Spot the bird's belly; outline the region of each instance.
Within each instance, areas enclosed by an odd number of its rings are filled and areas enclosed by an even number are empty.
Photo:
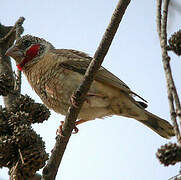
[[[70,99],[74,91],[78,88],[84,78],[81,74],[67,70],[63,70],[59,69],[58,73],[49,74],[48,79],[46,73],[42,73],[41,76],[37,73],[31,73],[31,76],[29,76],[29,81],[32,86],[47,107],[54,110],[54,111],[63,115],[66,115],[68,109],[71,103]],[[97,81],[93,81],[90,89],[86,97],[86,99],[83,105],[78,118],[90,120],[97,118],[104,118],[102,117],[113,115],[113,111],[110,107],[112,99],[116,97],[116,98],[120,96],[120,92],[119,90]]]
[[[112,115],[112,112],[109,107],[110,105],[110,98],[99,91],[98,93],[94,87],[92,88],[91,88],[87,95],[84,103],[82,107],[78,118],[81,119],[92,120],[96,118],[101,118],[103,117]],[[72,88],[64,86],[61,88],[65,89],[63,91],[59,91],[55,93],[55,87],[54,89],[50,88],[52,86],[49,86],[45,87],[46,92],[46,96],[42,94],[39,95],[42,100],[47,107],[54,110],[54,111],[63,115],[66,115],[67,112],[69,107],[71,104],[70,97],[71,99],[72,94],[76,88]]]

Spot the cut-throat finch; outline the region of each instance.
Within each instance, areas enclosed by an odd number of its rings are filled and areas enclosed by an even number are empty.
[[[65,116],[72,101],[71,101],[73,92],[78,88],[83,79],[83,76],[92,58],[84,52],[70,49],[55,49],[52,44],[43,39],[29,35],[26,35],[17,40],[15,44],[6,52],[6,55],[10,56],[14,59],[19,70],[22,70],[31,86],[39,96],[45,105],[49,108]],[[164,138],[169,138],[175,135],[171,124],[165,120],[145,110],[147,106],[144,99],[131,90],[126,84],[113,74],[104,68],[102,66],[97,72],[91,87],[86,96],[86,100],[82,107],[75,125],[98,118],[102,118],[114,115],[122,116],[136,119],[151,129]],[[136,101],[133,96],[140,98],[140,101]]]

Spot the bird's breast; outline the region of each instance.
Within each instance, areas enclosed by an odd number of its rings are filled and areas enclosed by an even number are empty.
[[[82,80],[82,75],[78,74],[80,73],[73,72],[62,67],[55,63],[54,64],[43,62],[45,63],[41,62],[35,65],[31,68],[26,71],[25,72],[25,76],[26,75],[29,82],[32,87],[39,96],[46,106],[47,106],[57,112],[65,115],[67,111],[70,104],[70,98],[73,92],[79,85]]]

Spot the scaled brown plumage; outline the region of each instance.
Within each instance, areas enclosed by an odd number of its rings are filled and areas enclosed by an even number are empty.
[[[40,97],[44,103],[44,104],[58,113],[65,115],[71,102],[70,101],[73,92],[80,84],[83,78],[83,76],[92,58],[83,52],[69,49],[56,49],[48,42],[43,39],[29,35],[26,35],[17,41],[15,45],[8,50],[6,54],[14,58],[18,68],[23,71],[32,87]],[[129,89],[127,85],[113,74],[104,68],[102,66],[98,71],[89,91],[86,97],[86,100],[83,105],[78,117],[77,124],[97,118],[103,118],[107,116],[118,115],[136,119],[150,128],[164,138],[169,138],[174,135],[173,127],[168,122],[145,110],[146,105],[144,102],[136,101],[133,97],[134,94],[144,101],[145,100]]]

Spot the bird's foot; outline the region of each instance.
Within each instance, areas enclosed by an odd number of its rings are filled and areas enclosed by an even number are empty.
[[[79,130],[76,126],[73,128],[73,130],[72,134],[76,134],[80,131]]]
[[[64,122],[65,121],[60,121],[61,124],[60,125],[56,132],[56,136],[57,135],[64,137],[62,133],[62,129]]]
[[[88,121],[89,120],[85,120],[82,119],[78,120],[75,122],[75,128],[74,126],[72,134],[75,134],[79,132],[79,128],[78,130],[77,125],[81,124]],[[56,132],[56,136],[57,135],[65,137],[64,136],[62,132],[62,128],[64,123],[64,121],[60,121],[61,125],[59,127]]]
[[[64,136],[62,132],[62,128],[64,123],[64,121],[60,121],[61,125],[59,127],[56,132],[56,136],[57,135],[65,137]],[[74,134],[78,133],[79,129],[75,126],[73,129],[72,135],[73,134]]]
[[[78,108],[77,104],[76,106],[75,96],[73,94],[70,98],[70,101],[72,105],[76,108]]]

